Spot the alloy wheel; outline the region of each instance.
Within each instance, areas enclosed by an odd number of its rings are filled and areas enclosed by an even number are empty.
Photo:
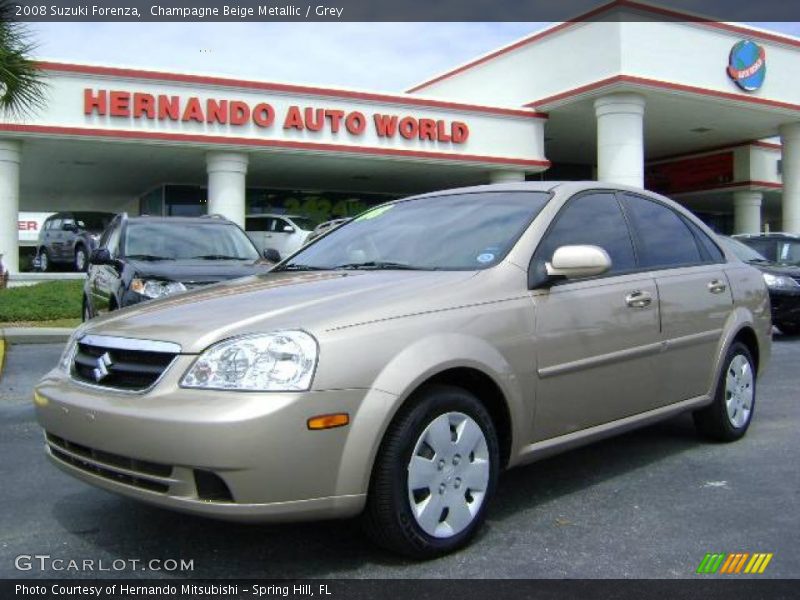
[[[725,401],[728,418],[731,424],[738,429],[748,422],[752,410],[754,395],[754,380],[752,366],[745,356],[738,354],[732,358],[727,370],[725,388]]]

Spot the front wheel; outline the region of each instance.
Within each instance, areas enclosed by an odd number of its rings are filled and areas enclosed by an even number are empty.
[[[756,390],[756,372],[751,353],[743,343],[736,342],[729,349],[724,362],[725,367],[718,383],[714,400],[709,406],[693,413],[695,424],[700,433],[716,441],[728,442],[737,440],[744,436],[751,422],[755,406]]]
[[[73,266],[75,271],[80,272],[84,272],[87,270],[88,262],[88,255],[86,250],[84,246],[80,245],[75,247]]]
[[[426,388],[419,393],[417,400],[395,418],[384,438],[374,467],[364,519],[367,533],[381,546],[417,559],[433,558],[455,550],[467,544],[480,527],[485,517],[487,505],[496,487],[499,465],[499,445],[494,425],[486,409],[474,395],[460,388],[437,385]]]
[[[52,267],[48,250],[45,248],[41,248],[39,256],[39,268],[41,272],[46,272],[50,271]]]

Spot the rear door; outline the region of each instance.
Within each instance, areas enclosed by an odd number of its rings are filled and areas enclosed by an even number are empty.
[[[658,363],[660,385],[669,404],[701,395],[708,391],[714,375],[712,370],[725,322],[733,308],[732,296],[724,270],[724,256],[716,245],[700,228],[671,208],[656,200],[629,193],[621,194],[625,209],[633,226],[640,264],[651,271],[656,281],[660,303],[661,327],[661,338],[664,348]]]
[[[245,231],[248,236],[261,254],[264,249],[271,247],[267,244],[267,233],[272,219],[265,217],[255,216],[257,217],[247,217],[245,225]]]
[[[559,214],[534,254],[531,269],[539,269],[561,245],[594,244],[606,250],[612,261],[611,271],[599,277],[558,282],[547,288],[533,290],[538,377],[534,431],[534,441],[547,439],[595,426],[651,409],[659,403],[655,365],[659,344],[658,292],[651,274],[637,270],[635,251],[630,232],[617,198],[613,192],[590,192],[571,198]]]
[[[120,273],[115,265],[107,264],[91,265],[88,272],[88,286],[90,291],[92,307],[98,315],[109,311],[114,295],[117,291],[119,286]],[[117,258],[119,254],[119,248],[122,226],[119,218],[108,227],[101,240],[100,247],[108,249],[112,258]]]

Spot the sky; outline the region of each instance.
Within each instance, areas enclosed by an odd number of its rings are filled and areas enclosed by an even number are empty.
[[[74,62],[204,74],[213,74],[267,81],[322,85],[391,92],[398,92],[471,59],[545,27],[547,23],[347,23],[252,23],[33,23],[29,25],[33,39],[38,43],[35,57],[64,62]],[[761,27],[800,37],[800,23],[757,23]]]

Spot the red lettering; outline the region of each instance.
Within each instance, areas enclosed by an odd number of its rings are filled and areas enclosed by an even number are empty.
[[[419,136],[420,140],[429,140],[433,141],[437,139],[436,124],[435,120],[424,118],[419,120]]]
[[[253,119],[256,124],[261,127],[270,127],[274,121],[274,110],[272,106],[266,103],[259,103],[253,110]]]
[[[325,110],[325,117],[330,120],[332,133],[338,133],[340,126],[341,121],[344,116],[344,112],[340,110]]]
[[[437,121],[437,126],[438,140],[441,142],[451,142],[451,137],[446,131],[446,123],[442,120]]]
[[[469,129],[466,123],[456,121],[452,123],[452,142],[456,144],[463,144],[468,139],[469,135]]]
[[[228,100],[216,101],[210,98],[207,102],[206,111],[206,123],[213,123],[226,124],[228,120]]]
[[[233,125],[244,125],[250,118],[250,111],[249,107],[245,102],[239,101],[230,101],[230,115],[229,122]]]
[[[321,131],[324,125],[325,115],[324,109],[318,109],[306,108],[304,112],[305,118],[305,125],[308,130],[313,131]]]
[[[121,91],[111,91],[109,95],[110,101],[110,108],[109,115],[116,117],[130,117],[130,93]]]
[[[394,137],[397,129],[397,116],[392,116],[379,114],[375,114],[374,118],[377,135],[380,137]]]
[[[299,108],[293,105],[289,107],[283,127],[283,129],[296,129],[302,131],[304,128],[303,120]]]
[[[18,229],[21,231],[34,231],[38,230],[38,223],[35,221],[18,221]]]
[[[106,114],[107,110],[107,98],[105,90],[99,90],[95,96],[91,89],[87,88],[84,91],[84,114],[89,115],[96,110],[98,114],[102,116]]]
[[[406,117],[401,119],[399,123],[399,131],[402,137],[406,139],[412,139],[417,137],[419,130],[417,120],[412,117]]]
[[[192,120],[198,122],[204,122],[204,116],[198,97],[190,97],[187,103],[181,120],[185,122]]]
[[[363,133],[366,127],[366,118],[364,114],[358,111],[355,111],[348,114],[345,120],[345,126],[348,132],[353,135],[359,135]]]
[[[149,119],[155,119],[155,100],[153,96],[149,94],[138,93],[134,93],[133,98],[133,114],[134,118],[140,118],[144,116]]]
[[[177,96],[173,96],[169,97],[165,95],[159,95],[158,100],[158,118],[161,120],[168,118],[171,120],[175,121],[179,119],[180,109],[180,98]]]

